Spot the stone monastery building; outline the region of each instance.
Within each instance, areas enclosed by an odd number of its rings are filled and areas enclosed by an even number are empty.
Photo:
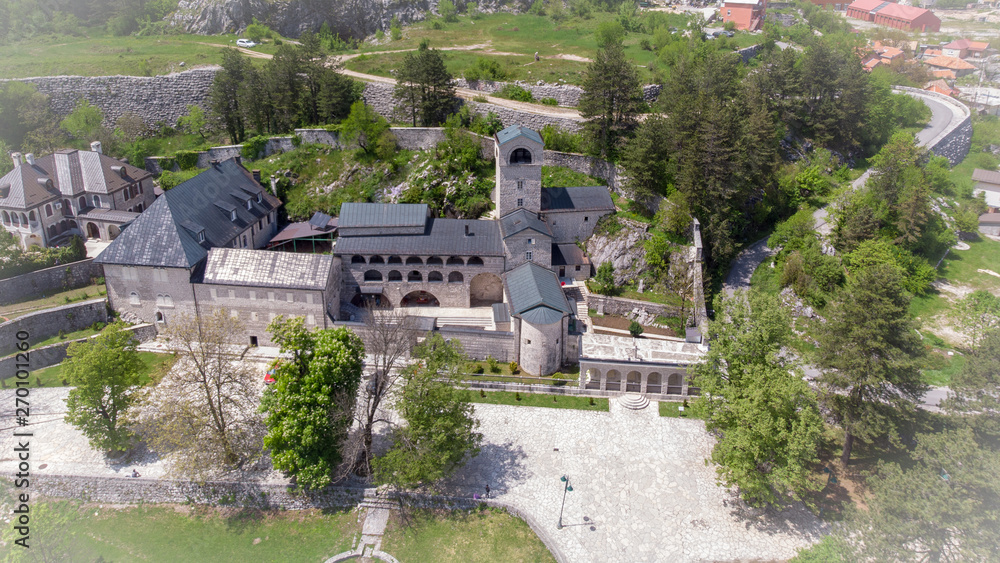
[[[224,309],[244,322],[250,344],[270,345],[266,325],[278,315],[305,317],[307,326],[326,328],[350,319],[357,306],[410,307],[419,306],[492,307],[494,330],[513,334],[511,355],[528,373],[551,374],[566,361],[576,361],[579,345],[574,329],[574,311],[563,292],[559,278],[584,279],[592,275],[590,262],[577,244],[590,237],[600,217],[615,210],[607,187],[541,188],[543,142],[537,131],[514,125],[495,135],[496,184],[494,198],[496,219],[466,220],[431,217],[425,204],[344,203],[341,209],[333,256],[261,251],[276,233],[276,212],[280,202],[234,159],[214,164],[208,170],[164,193],[122,231],[96,260],[103,265],[110,303],[122,316],[166,325],[179,313],[198,315]]]

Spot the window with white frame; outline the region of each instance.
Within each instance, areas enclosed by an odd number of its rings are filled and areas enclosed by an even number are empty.
[[[529,245],[534,245],[535,243],[535,239],[533,238],[528,238],[528,241],[527,241]]]
[[[133,291],[129,295],[129,301],[130,305],[137,306],[141,305],[140,297],[137,292]]]
[[[234,208],[231,212],[231,221],[236,221],[237,215],[236,211]]]
[[[269,291],[268,294],[268,301],[272,301],[272,303],[275,299],[275,294],[273,291]]]
[[[531,251],[526,251],[525,255],[525,259],[530,262],[533,258],[533,252]]]
[[[129,266],[122,267],[122,275],[123,279],[130,280],[138,280],[138,268]]]
[[[210,288],[210,295],[213,300],[218,298],[217,291],[217,289],[215,288]]]
[[[517,180],[517,188],[518,190],[522,190],[523,188],[524,181],[522,180]]]

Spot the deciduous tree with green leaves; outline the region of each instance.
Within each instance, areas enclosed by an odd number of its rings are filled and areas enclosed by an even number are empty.
[[[126,450],[130,445],[133,435],[123,414],[136,400],[135,390],[140,386],[143,364],[136,349],[138,342],[121,321],[109,325],[96,337],[83,342],[74,342],[69,345],[63,370],[72,387],[67,400],[66,421],[80,430],[88,439],[93,448],[113,452]]]
[[[101,126],[104,118],[104,113],[98,107],[91,105],[88,100],[82,99],[70,114],[59,123],[62,128],[76,139],[88,139],[94,137]]]
[[[957,305],[955,312],[959,327],[968,336],[970,347],[974,349],[978,348],[986,336],[990,333],[1000,329],[1000,297],[996,297],[986,290],[976,290],[963,298]]]
[[[194,105],[187,105],[188,113],[178,118],[177,125],[182,131],[192,135],[197,134],[204,140],[209,132],[208,122],[206,118],[205,113],[200,106]]]
[[[828,310],[827,321],[818,334],[818,365],[825,370],[819,380],[823,390],[821,397],[845,432],[845,438],[841,460],[844,465],[848,464],[855,439],[870,440],[887,434],[894,440],[898,440],[897,429],[900,422],[911,416],[917,400],[927,389],[921,378],[921,361],[925,352],[908,309],[910,299],[902,286],[900,270],[890,265],[869,267],[854,275]]]
[[[716,465],[720,483],[738,487],[742,499],[755,506],[780,506],[792,500],[803,500],[805,494],[822,488],[812,477],[823,430],[823,421],[819,413],[817,400],[797,365],[779,353],[790,336],[790,319],[777,297],[752,289],[749,293],[740,291],[729,297],[717,297],[715,304],[716,319],[709,324],[709,338],[713,344],[704,362],[695,366],[696,383],[703,393],[695,405],[706,413],[706,427],[719,437],[710,458]]]
[[[410,367],[405,377],[405,385],[396,403],[396,408],[406,422],[405,426],[395,428],[393,434],[393,446],[386,454],[373,462],[376,481],[398,487],[410,487],[433,484],[450,475],[468,459],[478,454],[483,435],[475,431],[480,424],[473,414],[473,406],[465,396],[465,391],[456,387],[452,379],[466,360],[461,343],[456,340],[446,341],[438,334],[432,334],[413,350],[413,357],[420,359],[419,363]]]
[[[282,353],[292,354],[290,360],[279,363],[275,370],[275,384],[265,392],[259,409],[266,414],[265,423],[268,429],[264,444],[270,451],[274,467],[294,477],[300,489],[318,489],[330,484],[333,473],[342,460],[341,448],[353,420],[353,411],[364,365],[364,346],[358,336],[346,327],[311,331],[305,328],[302,317],[288,319],[279,316],[267,327]]]
[[[599,293],[606,295],[612,295],[616,288],[614,277],[614,265],[610,262],[602,262],[598,268],[596,274],[593,279],[598,287],[594,289]]]
[[[363,101],[358,100],[352,104],[350,113],[341,125],[341,133],[345,142],[357,144],[365,154],[372,156],[376,155],[379,142],[383,135],[391,135],[388,122]]]

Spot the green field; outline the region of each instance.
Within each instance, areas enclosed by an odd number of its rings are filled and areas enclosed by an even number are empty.
[[[692,410],[689,401],[689,406],[682,411],[680,410],[684,403],[675,402],[662,401],[658,403],[658,409],[660,417],[681,418],[701,418]]]
[[[609,400],[605,398],[594,398],[579,396],[569,396],[495,391],[481,393],[476,391],[466,391],[466,399],[473,403],[510,405],[595,411],[609,411]],[[594,404],[590,404],[592,399]]]
[[[483,508],[469,513],[420,510],[412,515],[412,519],[405,525],[396,518],[391,518],[383,538],[381,549],[403,563],[433,561],[437,563],[490,563],[499,561],[524,563],[535,562],[551,562],[555,560],[544,545],[524,521],[502,510],[489,508]]]
[[[152,76],[187,70],[197,66],[221,64],[223,46],[235,46],[236,35],[205,36],[185,34],[137,37],[133,36],[118,37],[90,31],[90,35],[83,37],[56,35],[43,35],[15,43],[0,45],[0,78],[20,78],[37,76],[72,75],[92,76],[115,75]],[[272,53],[277,49],[272,42],[254,48],[257,52]]]
[[[155,383],[167,372],[176,360],[176,356],[172,354],[164,354],[149,352],[138,352],[144,366],[142,384]],[[47,387],[60,387],[64,386],[63,364],[56,365],[33,371],[30,376],[28,388]],[[5,387],[12,386],[14,380],[9,378],[3,381]]]

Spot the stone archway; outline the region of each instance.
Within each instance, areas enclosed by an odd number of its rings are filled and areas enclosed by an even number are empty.
[[[98,226],[92,222],[88,222],[86,226],[87,232],[87,238],[94,239],[100,239],[100,232]]]
[[[118,226],[114,225],[110,225],[108,228],[109,239],[114,240],[120,233],[120,229]]]
[[[470,283],[470,307],[483,306],[488,306],[497,303],[503,303],[503,288],[502,281],[498,275],[491,273],[482,273],[475,276]]]
[[[617,391],[621,390],[621,375],[619,371],[614,369],[612,369],[607,372],[606,377],[606,389],[609,390]]]
[[[627,373],[626,378],[626,387],[625,391],[630,392],[641,392],[641,383],[642,377],[639,371],[634,370]]]
[[[440,306],[439,300],[431,293],[424,291],[415,291],[404,296],[400,303],[400,307],[410,307],[421,306],[436,307]]]

